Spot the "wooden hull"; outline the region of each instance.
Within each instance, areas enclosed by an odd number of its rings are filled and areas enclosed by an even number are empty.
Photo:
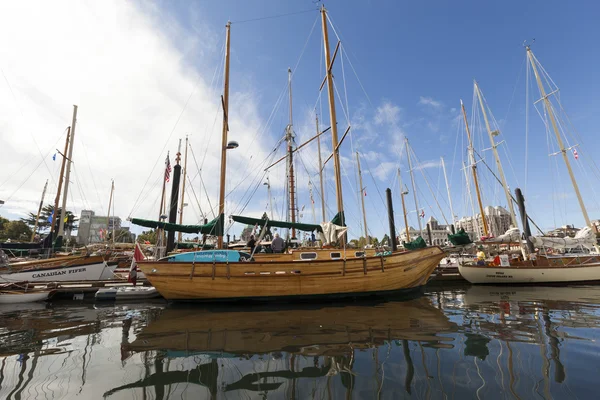
[[[581,257],[540,257],[534,264],[516,263],[508,267],[467,265],[463,264],[459,265],[459,273],[469,282],[475,284],[525,284],[548,283],[560,283],[600,281],[600,257],[589,256]]]
[[[400,252],[382,257],[353,258],[345,260],[250,262],[230,263],[185,263],[154,261],[138,262],[139,267],[153,286],[168,300],[220,300],[251,299],[272,300],[284,298],[342,296],[356,296],[414,289],[424,285],[433,271],[445,254],[439,247],[430,247],[409,252]]]
[[[0,304],[11,304],[26,303],[42,301],[47,300],[52,292],[50,291],[37,291],[35,292],[0,292]]]
[[[283,351],[309,356],[351,353],[354,348],[365,348],[383,344],[387,341],[402,339],[431,342],[443,347],[445,341],[452,341],[451,337],[444,337],[439,333],[456,331],[457,327],[439,310],[433,307],[429,298],[422,297],[413,300],[338,306],[312,307],[290,307],[274,310],[264,307],[244,311],[221,307],[207,308],[170,308],[163,310],[157,320],[153,321],[138,334],[135,341],[127,346],[127,350],[134,351],[164,350],[184,352],[196,352],[242,354],[261,354]]]
[[[32,260],[13,263],[10,264],[10,269],[14,271],[43,268],[52,268],[70,266],[76,266],[93,263],[99,263],[104,261],[105,256],[88,256],[76,255],[74,256],[62,256],[46,259]]]
[[[34,268],[17,272],[0,274],[0,282],[54,282],[77,281],[90,281],[110,279],[112,276],[117,263],[110,265],[102,261],[89,264],[85,264],[73,266],[49,268]]]

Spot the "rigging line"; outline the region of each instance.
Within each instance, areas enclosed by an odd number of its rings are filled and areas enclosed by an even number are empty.
[[[88,165],[88,169],[90,173],[96,194],[97,199],[102,213],[104,213],[103,208],[102,202],[100,199],[99,192],[97,188],[96,181],[92,172],[91,165],[87,151],[87,148],[82,140],[80,134],[79,138],[79,142],[81,145],[84,151],[84,155],[86,159]]]
[[[345,55],[348,62],[361,88],[368,102],[371,106],[372,107],[374,107],[368,94],[353,65],[350,59],[347,55],[343,54],[342,53],[343,57]],[[346,49],[345,48],[343,44],[339,46],[344,49]]]
[[[424,178],[428,188],[438,207],[446,224],[446,225],[450,225],[447,220],[443,211],[431,187],[424,171],[424,168],[422,168],[418,164],[415,169],[419,169],[421,172]],[[420,161],[416,155],[414,151],[414,149],[410,148],[412,155],[417,162],[419,164],[420,164]]]
[[[204,214],[202,210],[201,204],[198,198],[191,180],[188,174],[188,179],[189,185],[192,191],[194,197],[197,203],[199,211],[200,211],[200,215],[203,216]],[[195,209],[194,210],[195,212]]]
[[[20,114],[23,121],[25,121],[25,118],[22,110],[10,83],[7,78],[2,68],[0,68],[0,72],[2,72],[2,74],[5,80],[13,98],[13,100],[17,106],[18,109]],[[42,161],[50,174],[51,176],[52,172],[50,170],[50,169],[45,161],[45,158],[34,136],[31,131],[32,130],[27,129],[39,153],[42,158]]]
[[[209,197],[208,192],[204,183],[201,171],[201,169],[198,165],[198,163],[192,146],[190,146],[190,151],[194,160],[194,162],[198,170],[197,176],[199,176],[200,177],[201,185],[204,190],[209,206],[210,209],[214,219],[215,218],[216,218],[215,210],[212,205]]]
[[[305,10],[287,13],[268,16],[260,17],[249,19],[236,21],[232,21],[231,24],[239,24],[251,22],[260,21],[268,19],[272,19],[284,17],[293,15],[297,15],[307,13],[320,11],[317,9],[313,8],[311,9]]]

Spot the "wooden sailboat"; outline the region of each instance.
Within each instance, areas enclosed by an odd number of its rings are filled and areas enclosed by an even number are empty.
[[[415,290],[422,287],[445,254],[439,247],[429,247],[410,252],[383,253],[371,256],[349,257],[345,253],[336,259],[307,259],[302,262],[282,260],[277,256],[271,260],[243,262],[249,258],[238,252],[230,250],[212,250],[186,254],[184,259],[179,255],[156,261],[140,261],[139,267],[153,286],[168,300],[221,300],[244,299],[278,300],[285,298],[340,296],[355,296],[392,293]],[[325,51],[326,79],[328,86],[336,193],[339,225],[344,225],[341,179],[331,62],[328,39],[326,10],[322,7],[321,12]],[[219,234],[219,244],[222,249],[222,228],[224,216],[224,196],[228,122],[230,23],[226,26],[225,87],[223,99],[223,125],[219,217],[208,226],[196,227],[196,231],[210,230]],[[241,222],[249,220],[247,217],[231,218]],[[340,242],[345,244],[345,236],[342,232]],[[297,229],[301,224],[295,223]]]
[[[595,229],[591,224],[568,159],[567,153],[558,128],[554,109],[548,97],[553,93],[547,94],[538,70],[538,63],[529,46],[526,46],[527,57],[535,76],[544,106],[561,153],[568,171],[584,217],[587,227],[581,230],[589,237],[559,239],[542,237],[538,238],[531,237],[538,248],[538,252],[530,253],[524,248],[519,238],[518,242],[523,248],[525,257],[519,257],[511,258],[507,255],[499,256],[497,262],[463,263],[459,265],[459,271],[464,278],[472,283],[512,284],[517,283],[561,283],[595,281],[600,281],[600,256],[597,251],[596,238],[594,233]],[[587,248],[588,252],[571,253],[551,255],[549,250],[555,249],[560,250],[571,248],[577,248],[581,250],[582,246]],[[522,225],[526,226],[527,218],[526,213],[522,212]],[[507,187],[504,180],[503,185],[509,199]]]

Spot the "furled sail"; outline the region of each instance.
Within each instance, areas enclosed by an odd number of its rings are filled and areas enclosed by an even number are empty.
[[[264,227],[266,223],[266,227],[290,228],[289,229],[293,228],[304,231],[310,232],[315,231],[322,232],[321,225],[315,224],[309,224],[305,223],[280,221],[267,219],[247,217],[244,216],[232,215],[231,218],[234,222],[243,223],[249,225],[257,225],[260,227]]]
[[[407,250],[414,250],[427,247],[427,245],[424,239],[420,236],[415,239],[415,240],[408,242],[403,241],[402,243],[404,248]]]
[[[595,234],[590,227],[585,227],[578,231],[574,238],[567,237],[563,238],[540,236],[537,237],[533,236],[530,239],[536,248],[543,248],[566,249],[583,247],[591,250],[597,243],[596,235]]]
[[[148,220],[135,218],[131,218],[131,222],[136,225],[154,229],[159,228],[168,231],[172,231],[186,233],[197,233],[219,236],[223,236],[224,217],[222,213],[220,216],[204,225],[188,225],[174,224],[158,221]]]
[[[501,244],[520,243],[521,239],[521,235],[518,228],[510,228],[503,234],[496,237],[486,238],[484,241],[482,238],[483,244]]]
[[[455,246],[462,246],[467,245],[472,243],[472,242],[469,236],[465,231],[464,229],[460,229],[456,234],[448,234],[448,240]]]

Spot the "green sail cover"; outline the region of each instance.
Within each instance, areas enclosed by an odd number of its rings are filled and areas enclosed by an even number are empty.
[[[427,247],[427,245],[425,241],[422,237],[418,236],[416,240],[409,242],[402,242],[405,249],[410,250],[414,250]]]
[[[346,225],[345,220],[345,216],[344,211],[342,211],[335,215],[331,222],[332,223],[336,225],[345,227]]]
[[[315,231],[322,232],[321,226],[317,224],[295,223],[288,222],[282,221],[271,220],[267,220],[260,218],[254,218],[235,215],[231,215],[231,219],[236,222],[245,224],[250,225],[254,225],[256,224],[260,227],[264,227],[266,222],[267,227],[289,228],[293,228],[304,231],[310,232]]]
[[[472,242],[469,236],[465,231],[464,229],[460,229],[456,234],[448,234],[448,238],[451,243],[456,246],[465,245],[472,243]]]
[[[167,231],[171,231],[194,234],[193,233],[199,234],[197,233],[219,236],[223,236],[224,216],[222,213],[220,216],[204,225],[187,225],[173,224],[164,222],[134,218],[130,219],[133,224],[149,228],[159,228]]]

